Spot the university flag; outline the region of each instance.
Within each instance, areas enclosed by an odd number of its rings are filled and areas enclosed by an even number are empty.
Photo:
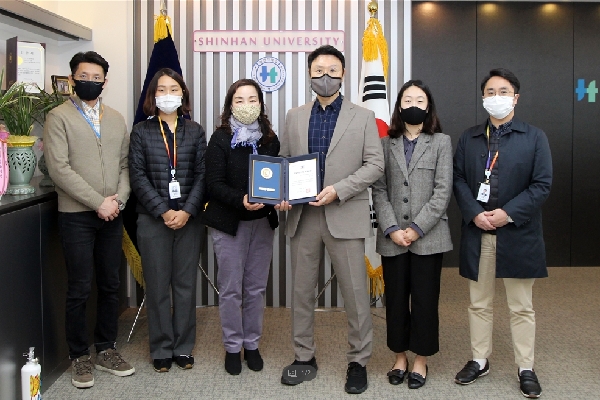
[[[182,75],[182,72],[177,51],[172,38],[172,28],[170,18],[166,15],[166,11],[161,10],[161,14],[156,19],[154,30],[154,40],[155,44],[150,58],[143,87],[139,101],[134,121],[134,125],[148,118],[143,111],[143,105],[146,95],[148,86],[154,75],[162,68],[170,68]],[[140,286],[144,287],[141,259],[137,247],[136,233],[137,231],[137,214],[135,210],[137,203],[137,199],[132,192],[123,213],[124,224],[123,250],[133,275]]]
[[[373,111],[375,115],[379,136],[383,137],[387,135],[390,119],[389,103],[387,97],[387,82],[388,56],[387,43],[380,22],[372,16],[368,21],[362,40],[363,50],[363,55],[358,101],[359,105]],[[384,292],[383,272],[381,264],[381,257],[376,251],[376,241],[377,227],[376,216],[373,208],[372,197],[369,188],[369,200],[371,216],[371,220],[375,236],[365,239],[365,260],[369,279],[370,293],[372,297],[381,296]]]

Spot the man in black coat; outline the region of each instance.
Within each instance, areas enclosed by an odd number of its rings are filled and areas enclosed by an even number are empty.
[[[538,398],[542,392],[533,368],[535,336],[535,315],[532,304],[532,289],[535,279],[547,277],[545,250],[543,236],[541,207],[549,195],[552,181],[552,161],[547,137],[543,131],[514,117],[514,108],[518,101],[520,84],[515,75],[506,69],[499,68],[491,71],[481,84],[483,105],[491,117],[483,124],[467,129],[460,138],[454,158],[454,193],[463,217],[460,253],[460,275],[470,280],[470,296],[469,317],[473,357],[456,376],[455,383],[466,385],[489,373],[488,358],[492,350],[493,305],[495,278],[503,278],[511,317],[510,322],[521,392],[527,398]]]

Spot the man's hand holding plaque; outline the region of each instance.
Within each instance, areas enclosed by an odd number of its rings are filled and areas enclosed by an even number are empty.
[[[274,206],[275,210],[280,211],[288,211],[292,209],[292,205],[287,201],[283,201],[279,204],[277,204]]]
[[[317,202],[309,202],[310,205],[315,206],[323,206],[328,204],[338,198],[335,188],[331,185],[326,187],[319,193],[316,198]]]

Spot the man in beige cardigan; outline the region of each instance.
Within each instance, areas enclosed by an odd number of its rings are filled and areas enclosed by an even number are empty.
[[[121,246],[123,231],[123,221],[120,213],[130,193],[127,157],[128,153],[129,137],[123,116],[115,110],[103,104],[100,95],[107,82],[106,77],[109,65],[99,54],[90,51],[85,53],[78,53],[69,61],[72,73],[69,77],[76,94],[48,114],[44,128],[44,149],[49,174],[55,183],[58,196],[59,226],[68,277],[66,308],[66,337],[72,362],[72,384],[79,388],[92,387],[94,383],[86,322],[86,303],[91,291],[92,281],[95,269],[98,296],[96,325],[94,333],[94,342],[96,351],[95,368],[120,376],[129,376],[136,370],[124,360],[115,348],[117,334],[119,273],[122,256]]]

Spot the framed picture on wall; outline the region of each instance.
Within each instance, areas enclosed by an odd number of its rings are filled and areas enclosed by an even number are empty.
[[[52,75],[51,77],[53,90],[65,96],[70,96],[72,93],[72,89],[67,76],[62,76]]]

